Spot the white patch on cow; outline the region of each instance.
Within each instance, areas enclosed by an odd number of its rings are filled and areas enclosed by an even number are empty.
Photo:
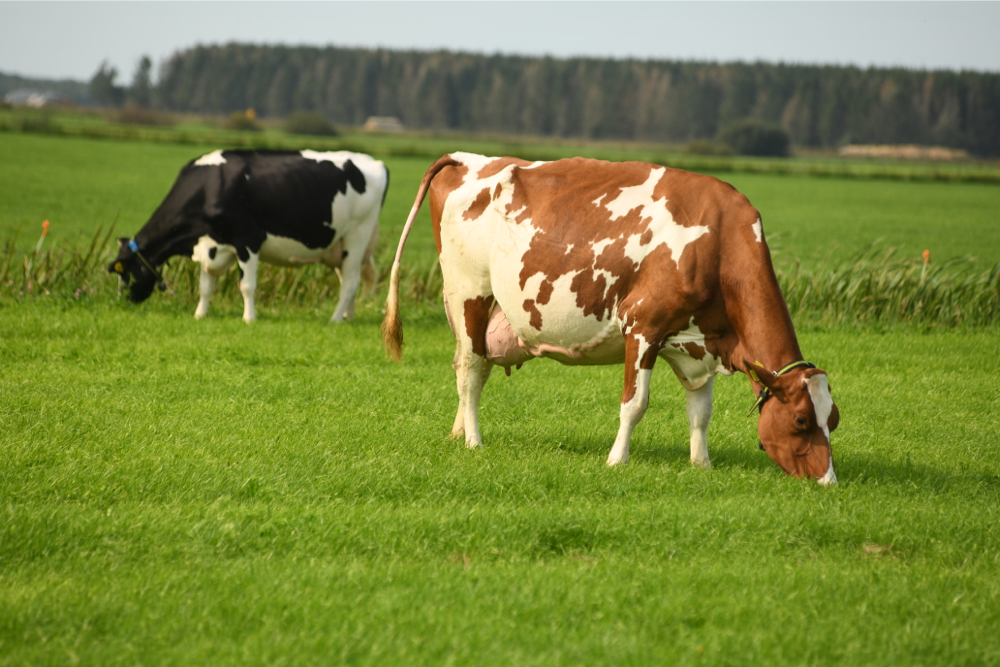
[[[648,227],[653,236],[650,244],[642,245],[640,240],[642,235],[637,234],[628,238],[624,254],[639,264],[649,253],[650,249],[661,244],[666,244],[675,262],[679,261],[685,246],[709,232],[708,226],[696,226],[686,227],[676,223],[666,206],[666,200],[657,200],[653,197],[656,186],[665,173],[665,168],[652,169],[646,181],[640,185],[624,187],[615,199],[607,201],[603,205],[611,214],[613,220],[619,219],[638,208],[641,219],[649,221]]]
[[[224,149],[220,149],[207,154],[206,154],[199,158],[194,163],[195,166],[218,166],[226,163],[227,161],[222,154]]]
[[[817,374],[805,380],[812,401],[818,424],[826,437],[829,444],[830,434],[828,422],[833,406],[833,401],[828,382],[827,374]],[[823,485],[837,483],[831,452],[827,473],[817,481]]]
[[[191,259],[201,264],[204,272],[216,277],[223,275],[232,265],[236,260],[236,251],[234,246],[218,243],[208,235],[202,235],[192,251]],[[210,251],[215,250],[214,257]]]
[[[833,402],[831,393],[829,389],[827,374],[819,373],[805,380],[810,396],[812,400],[818,424],[821,428],[828,429],[828,420],[832,410]]]
[[[689,391],[697,391],[702,387],[717,373],[729,374],[726,370],[721,358],[716,357],[708,351],[704,334],[695,323],[692,316],[688,328],[667,339],[661,349],[659,356],[667,361],[684,387]],[[692,343],[705,350],[703,359],[695,359],[684,345]]]
[[[751,226],[755,234],[757,242],[763,242],[762,229],[762,223],[759,217],[756,222]]]
[[[295,239],[275,235],[267,233],[266,238],[260,249],[260,259],[269,263],[282,266],[299,266],[306,264],[320,262],[331,248],[310,248]]]

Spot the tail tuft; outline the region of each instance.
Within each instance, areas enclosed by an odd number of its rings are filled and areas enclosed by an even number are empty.
[[[381,327],[383,343],[387,353],[392,360],[400,362],[402,357],[403,335],[402,324],[399,312],[399,278],[400,266],[399,261],[395,261],[392,267],[388,295],[386,305],[386,314]]]

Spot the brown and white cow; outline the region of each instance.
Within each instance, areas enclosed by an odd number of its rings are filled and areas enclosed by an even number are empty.
[[[745,371],[758,395],[760,444],[785,473],[836,482],[829,435],[840,419],[824,372],[803,361],[788,310],[773,270],[758,211],[732,186],[710,177],[639,162],[617,163],[577,158],[544,163],[457,153],[440,158],[425,173],[395,254],[383,333],[386,350],[399,361],[403,336],[398,301],[400,260],[409,230],[429,190],[433,230],[443,273],[445,308],[458,344],[454,361],[460,401],[452,435],[464,433],[468,447],[481,446],[478,411],[481,392],[493,366],[516,367],[535,357],[548,357],[569,365],[625,364],[619,431],[607,461],[611,465],[628,462],[630,436],[646,410],[651,374],[658,357],[667,361],[687,391],[691,460],[695,465],[710,467],[705,433],[711,416],[713,375]]]

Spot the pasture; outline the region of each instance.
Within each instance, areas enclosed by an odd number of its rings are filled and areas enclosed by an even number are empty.
[[[568,368],[540,359],[507,377],[496,371],[483,392],[483,450],[472,452],[447,437],[456,406],[450,333],[438,305],[403,301],[407,345],[402,366],[387,361],[378,334],[382,302],[363,302],[351,324],[327,326],[333,300],[261,306],[254,326],[242,324],[238,299],[218,299],[209,318],[195,322],[190,294],[157,294],[138,308],[116,300],[112,278],[101,275],[90,292],[0,298],[0,665],[75,664],[748,664],[989,664],[1000,661],[1000,357],[996,327],[799,327],[806,357],[828,370],[843,420],[832,441],[840,485],[830,489],[785,477],[757,446],[746,378],[719,378],[709,442],[713,471],[689,467],[683,391],[664,364],[654,374],[650,408],[634,436],[631,463],[621,470],[603,466],[617,427],[622,368]],[[984,269],[1000,259],[1000,189],[989,185],[889,182],[727,174],[761,211],[778,261],[821,268],[877,237],[909,254],[930,247],[937,258],[971,254]],[[17,248],[33,248],[41,218],[53,221],[48,244],[86,243],[120,211],[119,235],[134,234],[162,198],[183,162],[212,148],[3,134],[0,141],[0,234],[20,232]],[[380,269],[386,265],[428,159],[385,157],[393,176],[383,220]],[[433,248],[426,208],[403,261],[431,261]]]

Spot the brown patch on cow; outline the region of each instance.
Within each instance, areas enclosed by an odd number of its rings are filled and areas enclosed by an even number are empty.
[[[637,389],[638,370],[636,367],[636,361],[639,356],[639,340],[634,336],[625,336],[624,386],[621,401],[623,405],[634,399]]]
[[[688,355],[694,359],[699,360],[705,359],[706,349],[700,345],[690,341],[683,344],[684,349],[687,351]]]
[[[493,196],[494,201],[500,197],[503,191],[502,184],[498,183],[497,184],[494,189]]]
[[[484,188],[477,196],[473,202],[463,215],[463,220],[470,221],[478,219],[483,213],[491,202],[491,198],[489,188]]]
[[[533,299],[526,299],[523,304],[523,308],[530,316],[529,324],[537,330],[541,331],[542,323],[542,316]]]
[[[605,296],[607,289],[607,281],[603,274],[596,274],[592,272],[581,271],[575,275],[571,283],[570,289],[577,294],[577,305],[582,308],[584,316],[594,315],[598,321],[602,321],[607,313],[607,309],[605,301]]]
[[[652,230],[648,229],[640,236],[640,246],[644,246],[650,243],[652,239],[653,235]]]
[[[518,212],[517,218],[513,218],[516,223],[520,223],[532,216],[530,203],[528,199],[528,192],[529,188],[524,187],[520,177],[520,169],[514,168],[511,175],[512,195],[511,201],[507,206],[505,212],[508,216]]]
[[[429,202],[433,231],[437,250],[439,255],[442,249],[441,238],[441,221],[445,204],[449,195],[463,185],[463,180],[470,169],[466,166],[453,166],[449,165],[441,169],[434,178],[431,184],[429,192]]]
[[[479,296],[474,299],[467,299],[464,303],[464,315],[466,332],[472,342],[473,353],[482,357],[486,357],[486,332],[491,309],[494,299],[492,295]]]
[[[519,167],[531,166],[532,162],[518,158],[510,157],[503,157],[494,159],[477,172],[476,176],[479,180],[494,176],[507,167],[511,165],[516,165]]]
[[[554,285],[549,281],[543,281],[540,287],[536,302],[542,305],[548,304],[554,289]]]
[[[658,345],[650,345],[640,359],[640,368],[648,370],[653,368],[657,358],[660,349]]]

